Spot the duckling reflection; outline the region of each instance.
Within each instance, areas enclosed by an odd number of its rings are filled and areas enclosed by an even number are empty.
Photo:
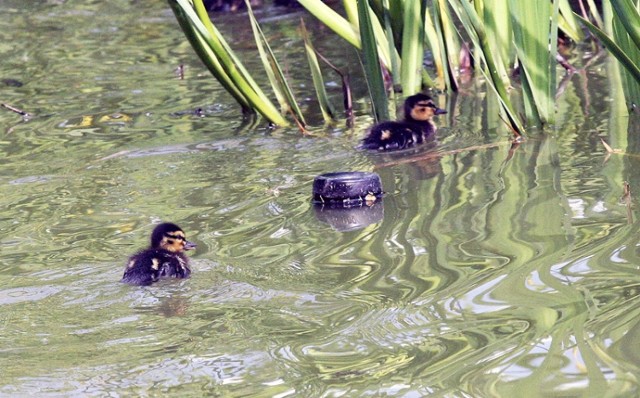
[[[150,240],[150,247],[139,252],[130,257],[125,269],[122,282],[134,285],[149,285],[161,279],[172,278],[188,278],[191,272],[188,257],[183,253],[196,247],[194,243],[187,241],[184,231],[174,223],[162,223],[153,230]]]
[[[425,94],[417,94],[407,98],[404,103],[404,121],[387,121],[374,125],[370,130],[368,136],[363,139],[361,147],[365,149],[384,151],[405,149],[430,141],[434,140],[437,128],[431,119],[436,115],[445,114],[446,110],[437,107],[429,96]]]

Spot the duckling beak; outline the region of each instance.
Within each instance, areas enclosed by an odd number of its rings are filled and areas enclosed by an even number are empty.
[[[438,108],[435,108],[435,115],[445,114],[448,112],[444,109]]]
[[[194,243],[189,241],[185,241],[184,250],[190,250],[195,249],[197,245]]]

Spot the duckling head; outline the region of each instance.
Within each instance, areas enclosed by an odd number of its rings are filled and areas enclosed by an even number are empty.
[[[436,106],[431,98],[427,95],[419,93],[409,97],[405,101],[404,106],[405,116],[405,120],[423,122],[429,121],[433,116],[447,113],[447,111]]]
[[[163,223],[155,227],[151,235],[151,247],[155,249],[161,249],[176,253],[180,253],[184,251],[194,249],[197,245],[186,240],[186,236],[183,230],[175,224],[171,223]]]

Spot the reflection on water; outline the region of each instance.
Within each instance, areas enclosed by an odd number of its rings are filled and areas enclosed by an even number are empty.
[[[321,204],[313,204],[312,208],[318,220],[331,226],[334,230],[343,232],[361,229],[369,225],[380,222],[384,216],[384,209],[382,198],[371,205],[365,204],[346,208],[333,206],[325,206]]]
[[[0,4],[1,78],[22,82],[2,87],[3,100],[35,115],[28,121],[9,111],[0,112],[2,172],[0,176],[0,394],[10,396],[33,394],[92,396],[116,395],[227,396],[637,396],[640,361],[636,348],[639,342],[638,225],[620,198],[623,180],[629,181],[634,202],[639,131],[633,126],[628,137],[606,96],[605,71],[587,70],[589,93],[578,78],[565,89],[555,131],[532,134],[527,142],[510,152],[507,133],[481,111],[490,104],[471,91],[449,100],[449,117],[441,119],[439,146],[394,155],[361,153],[354,148],[370,120],[361,108],[355,132],[339,126],[315,129],[314,136],[303,136],[294,129],[274,129],[240,118],[238,109],[199,66],[165,3],[146,1],[24,3],[11,1]],[[149,231],[161,220],[177,221],[197,243],[191,280],[165,281],[149,288],[119,284],[126,256],[145,245]],[[336,215],[310,206],[311,183],[316,175],[337,170],[374,170],[382,177],[386,198],[364,214]],[[293,48],[301,43],[295,30],[299,13],[266,28],[278,43]],[[604,160],[600,136],[630,153]],[[318,39],[340,61],[354,54]],[[174,68],[185,62],[185,80],[175,79]],[[291,49],[291,63],[305,57]]]

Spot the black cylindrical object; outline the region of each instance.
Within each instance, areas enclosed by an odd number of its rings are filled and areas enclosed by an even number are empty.
[[[369,172],[334,172],[320,175],[315,178],[313,185],[313,196],[312,200],[314,204],[320,204],[328,206],[347,207],[359,206],[372,204],[382,197],[383,194],[381,181],[378,174]]]

